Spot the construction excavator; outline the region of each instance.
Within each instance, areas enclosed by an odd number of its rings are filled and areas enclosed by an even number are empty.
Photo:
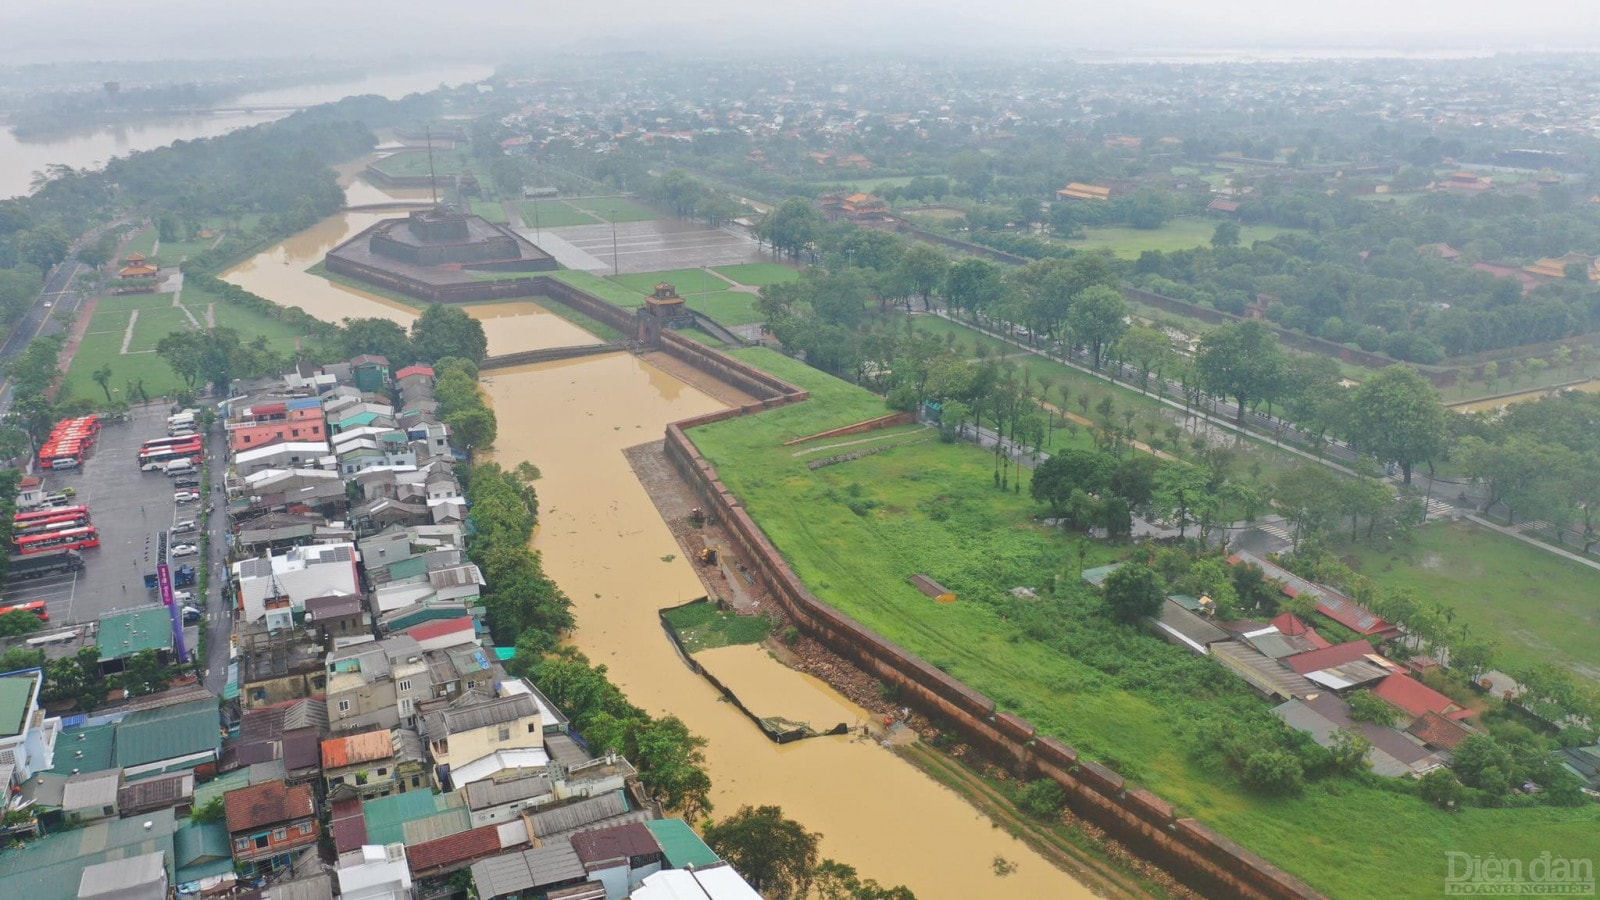
[[[712,547],[705,547],[699,552],[698,557],[700,564],[708,567],[716,565],[718,560],[718,551]]]

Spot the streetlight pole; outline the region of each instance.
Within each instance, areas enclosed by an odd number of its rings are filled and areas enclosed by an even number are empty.
[[[535,243],[537,244],[540,238],[539,214],[538,199],[536,196],[533,200],[534,224],[536,235],[536,239]]]
[[[618,255],[618,251],[616,225],[616,220],[617,210],[613,208],[610,212],[611,226],[613,242],[613,258],[614,276],[620,275],[620,261]]]

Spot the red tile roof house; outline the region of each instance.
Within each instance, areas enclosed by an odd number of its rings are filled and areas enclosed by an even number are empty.
[[[272,868],[280,868],[277,858],[300,848],[315,846],[320,834],[311,785],[304,784],[290,786],[277,779],[230,792],[224,795],[225,814],[235,863],[241,866],[256,866],[270,862]]]
[[[1474,711],[1464,708],[1447,696],[1430,688],[1408,675],[1402,674],[1393,674],[1378,684],[1373,690],[1375,694],[1414,718],[1423,716],[1428,713],[1434,713],[1451,720],[1460,720],[1474,716]]]
[[[441,875],[465,868],[477,860],[497,854],[503,850],[526,845],[526,830],[514,828],[521,822],[513,822],[488,825],[407,847],[407,859],[415,878]]]
[[[1229,558],[1231,563],[1247,562],[1262,569],[1265,580],[1278,582],[1283,593],[1292,598],[1308,593],[1316,599],[1318,612],[1364,636],[1386,641],[1400,637],[1405,633],[1399,627],[1385,620],[1329,587],[1311,582],[1273,563],[1246,552],[1242,551]]]

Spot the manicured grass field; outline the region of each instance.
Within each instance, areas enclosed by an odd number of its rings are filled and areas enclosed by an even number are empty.
[[[143,378],[145,389],[153,396],[175,393],[183,387],[182,383],[161,358],[152,352],[121,355],[120,351],[133,306],[110,302],[128,298],[102,298],[64,379],[61,397],[81,397],[104,402],[105,396],[99,385],[92,380],[91,373],[108,363],[113,371],[109,386],[125,393],[128,382]],[[154,295],[162,299],[170,310],[171,295]],[[141,309],[140,318],[158,310]],[[134,295],[148,300],[152,295]]]
[[[801,272],[788,266],[774,263],[751,263],[747,264],[712,267],[713,270],[739,284],[758,287],[795,281],[801,277]]]
[[[701,269],[678,269],[611,276],[610,280],[629,289],[647,295],[652,294],[657,283],[665,282],[674,285],[679,295],[687,299],[692,295],[704,292],[727,290],[730,286],[727,281]]]
[[[629,199],[619,198],[576,199],[564,201],[574,208],[592,213],[596,217],[606,222],[614,221],[619,223],[654,220],[663,218],[662,214],[651,208]]]
[[[763,317],[756,305],[758,299],[756,295],[739,291],[721,291],[705,294],[695,294],[684,297],[690,309],[708,316],[725,326],[749,324],[762,321]]]
[[[157,256],[163,266],[174,267],[185,260],[209,249],[216,243],[216,238],[211,239],[190,241],[161,242]]]
[[[616,305],[626,308],[637,308],[644,304],[644,294],[622,286],[607,279],[582,270],[561,270],[546,274],[553,278],[596,295]]]
[[[142,229],[127,241],[121,251],[121,257],[125,259],[135,253],[141,254],[148,258],[153,255],[158,233],[154,225]]]
[[[1077,560],[1071,539],[1036,525],[1031,501],[992,488],[992,456],[969,445],[908,441],[887,452],[812,471],[782,441],[884,413],[882,400],[770,351],[750,348],[733,354],[813,391],[810,402],[695,429],[690,435],[810,588],[825,600],[990,696],[1004,709],[1016,712],[1176,804],[1181,815],[1195,816],[1332,896],[1420,896],[1436,893],[1445,871],[1447,850],[1529,859],[1542,850],[1571,857],[1590,853],[1600,809],[1468,810],[1449,816],[1406,794],[1344,780],[1313,784],[1301,797],[1274,799],[1251,794],[1186,752],[1184,713],[1117,687],[1099,670],[1036,640],[987,601],[1017,584],[1039,589],[1049,573],[1074,578]],[[906,583],[918,571],[933,576],[961,596],[955,604],[935,604]],[[1088,566],[1114,557],[1120,552],[1097,543],[1089,546]]]
[[[1357,569],[1381,586],[1413,589],[1420,598],[1437,601],[1455,610],[1457,622],[1469,625],[1474,636],[1498,643],[1496,666],[1503,669],[1531,667],[1548,661],[1560,664],[1600,681],[1600,647],[1593,638],[1600,633],[1600,573],[1509,537],[1469,523],[1436,522],[1419,529],[1412,540],[1390,550],[1376,550],[1361,544],[1344,550]]]
[[[509,221],[505,211],[500,201],[475,198],[470,201],[471,212],[492,223],[499,224],[505,224]]]
[[[280,353],[291,353],[303,336],[289,325],[246,307],[224,301],[207,291],[187,285],[181,295],[182,303],[204,325],[206,308],[210,305],[217,326],[232,328],[240,334],[242,341],[249,342],[259,336],[265,336],[269,347]]]
[[[138,319],[134,327],[134,333],[128,347],[130,353],[153,351],[161,339],[173,332],[193,330],[193,327],[181,310],[169,306],[165,308],[144,309],[140,311]]]
[[[517,205],[526,228],[537,228],[554,228],[571,226],[599,224],[601,220],[584,212],[575,209],[558,200],[543,200],[536,203],[532,201],[522,201]]]
[[[1078,249],[1091,250],[1109,248],[1119,257],[1134,258],[1147,249],[1169,252],[1208,245],[1219,220],[1191,218],[1173,219],[1160,229],[1147,230],[1124,227],[1088,228],[1086,240],[1066,239],[1058,241],[1063,245]],[[1241,225],[1241,242],[1248,246],[1252,241],[1268,239],[1289,230],[1272,226]]]

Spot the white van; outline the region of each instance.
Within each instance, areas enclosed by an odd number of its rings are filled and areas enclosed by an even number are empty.
[[[50,468],[57,470],[70,469],[75,469],[79,467],[79,459],[71,457],[62,457],[52,460]]]
[[[196,471],[196,467],[192,461],[188,459],[173,460],[165,466],[164,472],[168,477],[190,474]]]

